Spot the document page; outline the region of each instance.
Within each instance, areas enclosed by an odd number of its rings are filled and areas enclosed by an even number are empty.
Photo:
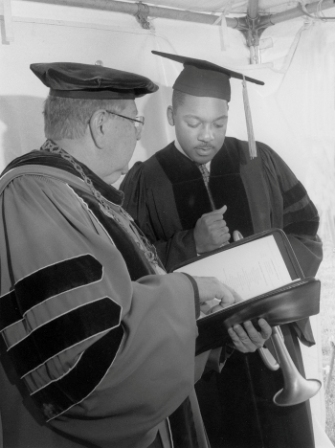
[[[244,300],[252,298],[292,282],[292,280],[280,251],[273,235],[260,238],[202,259],[197,260],[174,271],[175,272],[184,272],[194,276],[213,276],[234,289]]]

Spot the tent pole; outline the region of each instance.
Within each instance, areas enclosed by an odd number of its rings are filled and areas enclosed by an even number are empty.
[[[262,33],[266,28],[272,25],[306,15],[306,13],[309,15],[318,11],[334,7],[334,0],[324,0],[320,5],[320,1],[306,5],[305,4],[305,9],[299,6],[283,12],[271,15],[267,14],[260,15],[258,11],[258,0],[249,0],[247,14],[245,17],[238,18],[236,27],[246,37],[246,43],[250,50],[250,64],[256,64],[260,63],[259,40]]]
[[[149,16],[152,17],[200,23],[212,25],[216,23],[219,16],[215,14],[207,14],[168,8],[159,7],[146,5],[144,2],[134,3],[125,2],[113,0],[20,0],[23,1],[33,1],[36,3],[42,3],[92,9],[97,9],[124,13],[134,15],[141,13],[141,7],[145,6]],[[260,28],[264,28],[264,25],[268,26],[277,24],[286,20],[291,20],[306,14],[300,6],[272,15],[266,14],[259,15],[260,19]],[[329,9],[335,6],[334,0],[324,0],[320,5],[320,1],[316,1],[312,3],[306,4],[305,8],[310,15],[319,10]],[[232,28],[238,28],[239,18],[226,17],[227,25]],[[251,0],[248,7],[248,12],[251,18],[256,18],[252,16],[258,10],[254,7],[259,3],[255,3]]]
[[[151,17],[185,21],[207,24],[218,24],[217,20],[219,16],[214,14],[209,14],[146,5],[144,2],[134,3],[112,0],[21,0],[24,1],[32,1],[37,3],[52,4],[75,7],[111,11],[130,14],[135,16],[143,14],[143,7],[145,7],[146,14]],[[305,15],[304,9],[298,7],[279,13],[271,15],[257,15],[257,9],[258,1],[250,0],[248,7],[248,12],[251,18],[260,21],[257,25],[257,29],[263,29],[269,26]],[[335,6],[334,0],[324,0],[321,5],[319,1],[305,5],[307,13],[312,14],[317,11],[327,9]],[[241,18],[226,17],[228,27],[240,29],[241,24]]]
[[[257,23],[260,17],[259,14],[259,0],[249,0],[248,5],[246,18],[245,18],[248,26],[246,32],[245,32],[247,44],[250,50],[250,64],[257,64],[260,62],[259,47],[259,32],[257,27]]]
[[[134,3],[112,0],[21,0],[24,1],[32,1],[38,3],[52,4],[75,7],[93,9],[104,10],[130,14],[135,16],[142,12],[141,7],[145,6],[148,16],[152,17],[194,22],[208,24],[217,24],[218,15],[201,13],[146,5],[144,2]],[[264,25],[268,26],[305,15],[303,8],[297,7],[283,12],[271,15],[260,15],[260,27],[264,28]],[[318,1],[306,5],[306,10],[311,14],[317,11],[335,7],[334,0],[325,0],[321,3]],[[239,18],[226,17],[227,25],[232,28],[238,28]],[[250,0],[250,13],[255,12],[252,0]]]
[[[269,16],[271,26],[284,21],[291,20],[298,17],[304,16],[305,14],[304,10],[300,6]],[[306,11],[310,14],[323,10],[331,8],[335,6],[334,0],[325,0],[321,2],[323,3],[317,2],[306,4],[305,7]]]
[[[150,29],[150,23],[147,17],[161,18],[214,25],[218,25],[221,21],[218,21],[219,16],[214,14],[208,14],[169,8],[150,6],[142,2],[132,3],[114,0],[21,0],[24,1],[32,1],[37,3],[52,4],[75,7],[111,11],[129,14],[134,16],[144,29]],[[260,36],[265,29],[270,26],[278,23],[314,13],[323,10],[334,7],[335,0],[328,0],[318,1],[308,4],[303,8],[299,6],[276,14],[259,14],[258,0],[249,0],[246,17],[226,17],[227,26],[241,31],[245,35],[247,45],[250,49],[250,60],[251,64],[256,64],[260,62],[259,43]]]
[[[124,13],[136,16],[139,15],[143,15],[144,7],[148,16],[156,18],[162,18],[208,24],[214,24],[220,16],[212,14],[206,14],[182,10],[152,6],[147,5],[143,2],[135,3],[131,3],[113,0],[22,0],[25,1],[32,1],[37,3],[52,4],[82,8],[103,10]],[[234,18],[227,18],[227,25],[231,27],[236,27],[238,21]]]

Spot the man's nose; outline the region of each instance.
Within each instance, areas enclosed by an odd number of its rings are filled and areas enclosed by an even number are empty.
[[[209,125],[203,125],[200,132],[198,136],[198,139],[201,141],[208,142],[213,140],[214,139],[214,135],[212,127]]]

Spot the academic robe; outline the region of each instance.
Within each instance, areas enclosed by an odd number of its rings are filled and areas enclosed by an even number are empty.
[[[257,142],[258,157],[250,161],[247,143],[227,136],[224,145],[211,161],[209,187],[217,209],[227,204],[227,210],[224,216],[231,233],[238,229],[244,237],[272,228],[280,228],[285,231],[306,276],[314,276],[322,259],[322,246],[317,234],[319,219],[317,211],[302,185],[282,159],[270,147]],[[235,352],[229,359],[220,374],[205,375],[196,385],[201,410],[212,447],[237,448],[314,448],[314,441],[309,402],[285,408],[276,407],[272,401],[273,395],[284,386],[281,371],[272,372],[264,366],[258,353],[245,355]],[[119,187],[125,194],[124,208],[130,213],[149,239],[154,243],[168,271],[181,262],[197,256],[193,235],[196,221],[205,213],[211,211],[211,204],[199,168],[172,143],[146,161],[136,163]],[[309,321],[304,320],[282,327],[286,345],[300,372],[304,373],[298,338],[306,345],[313,345],[314,341]]]
[[[194,389],[195,378],[201,374],[206,356],[194,356],[197,331],[198,298],[194,280],[183,274],[157,275],[161,271],[151,250],[130,218],[121,208],[123,194],[105,183],[86,167],[78,162],[110,209],[106,209],[70,163],[48,149],[56,146],[48,140],[41,151],[34,151],[17,159],[8,166],[0,180],[1,223],[0,227],[1,261],[0,337],[2,353],[0,357],[0,406],[3,429],[4,448],[69,448],[80,447],[127,448],[172,447],[175,434],[167,417],[183,403],[190,407],[190,414],[199,419],[195,428],[179,428],[179,432],[199,436],[193,446],[205,448],[207,444],[198,412]]]

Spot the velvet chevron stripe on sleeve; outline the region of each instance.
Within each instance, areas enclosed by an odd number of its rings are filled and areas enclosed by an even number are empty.
[[[85,351],[79,361],[67,375],[51,383],[31,396],[41,409],[47,421],[52,419],[63,413],[82,401],[98,386],[111,366],[119,348],[124,333],[123,328],[120,326],[108,333]]]
[[[91,255],[88,254],[65,260],[43,268],[22,279],[15,284],[14,290],[1,297],[0,304],[0,331],[18,321],[22,320],[25,314],[28,310],[51,297],[81,286],[98,281],[102,278],[103,270],[102,265]]]

